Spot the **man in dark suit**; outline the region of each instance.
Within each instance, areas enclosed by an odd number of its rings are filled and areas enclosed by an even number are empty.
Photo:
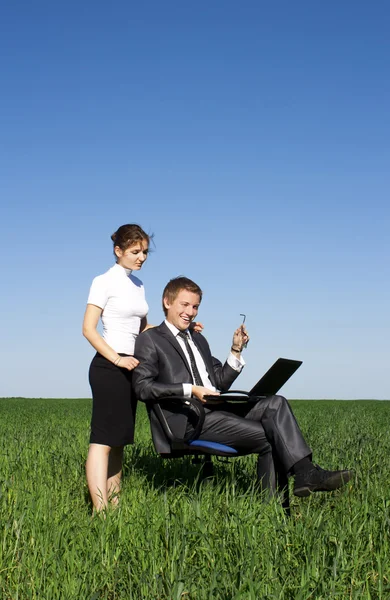
[[[223,364],[212,355],[208,343],[202,334],[189,329],[197,315],[202,296],[202,292],[198,285],[183,276],[169,281],[163,292],[163,308],[166,319],[160,326],[149,329],[138,336],[135,346],[135,357],[140,361],[133,373],[133,383],[137,397],[143,401],[165,398],[161,406],[173,433],[180,439],[195,430],[191,414],[185,404],[170,403],[169,396],[193,397],[204,404],[206,416],[198,439],[218,442],[232,447],[242,454],[258,453],[257,476],[263,487],[274,493],[278,483],[285,488],[289,474],[295,476],[294,495],[306,496],[315,491],[330,491],[340,487],[349,480],[352,474],[350,470],[328,471],[314,465],[311,460],[312,452],[303,437],[290,406],[285,398],[279,395],[267,397],[255,403],[229,403],[218,399],[219,392],[229,389],[245,364],[241,356],[242,351],[249,339],[248,333],[243,325],[234,332],[232,347],[227,361]],[[152,422],[152,432],[157,450],[162,453],[169,453],[169,445],[159,433],[157,423]],[[204,395],[215,397],[215,401],[205,400]]]

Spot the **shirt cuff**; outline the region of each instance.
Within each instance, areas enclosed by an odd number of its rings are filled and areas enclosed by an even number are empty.
[[[241,372],[241,371],[245,364],[245,362],[241,355],[239,358],[232,353],[230,353],[227,359],[227,362],[232,369],[236,371]]]
[[[187,398],[190,398],[192,394],[192,384],[188,383],[183,383],[183,396]]]

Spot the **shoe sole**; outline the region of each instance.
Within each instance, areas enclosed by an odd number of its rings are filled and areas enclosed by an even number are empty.
[[[321,491],[333,491],[341,487],[347,483],[352,477],[352,473],[347,471],[347,472],[336,474],[330,477],[325,481],[320,484],[314,485],[308,485],[297,488],[293,490],[294,495],[300,497],[308,497],[311,493]]]

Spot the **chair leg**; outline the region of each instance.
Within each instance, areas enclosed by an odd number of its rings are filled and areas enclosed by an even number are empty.
[[[213,476],[213,466],[212,459],[210,455],[205,455],[202,461],[202,455],[195,455],[192,460],[192,464],[201,464],[199,474],[201,478],[205,478]]]
[[[206,478],[208,477],[212,477],[214,473],[213,465],[211,456],[210,455],[206,455],[203,462],[202,467],[202,476]]]

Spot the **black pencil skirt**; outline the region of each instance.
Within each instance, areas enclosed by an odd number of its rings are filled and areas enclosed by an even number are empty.
[[[90,442],[114,447],[132,444],[134,440],[134,433],[136,409],[137,402],[132,389],[132,371],[118,367],[97,353],[91,363],[89,371],[89,381],[92,389],[93,403]]]

